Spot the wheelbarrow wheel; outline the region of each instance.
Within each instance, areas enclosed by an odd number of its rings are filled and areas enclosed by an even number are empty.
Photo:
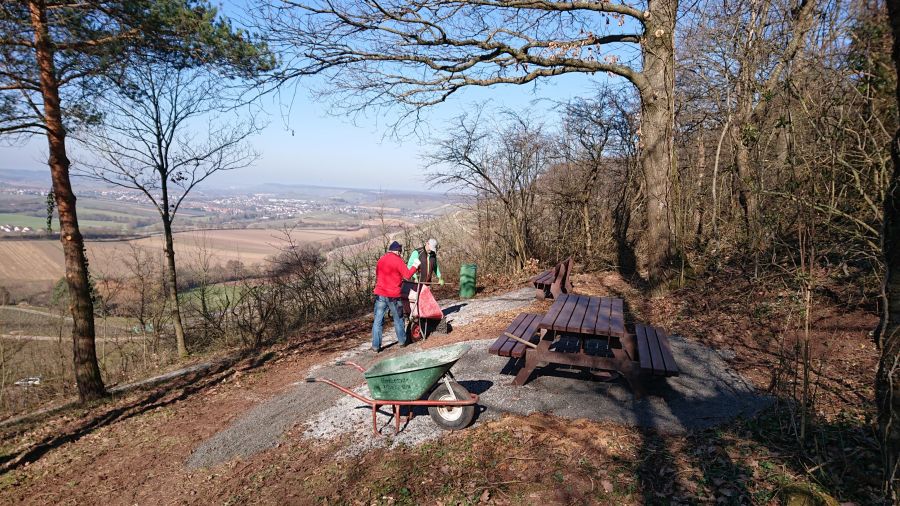
[[[430,416],[435,423],[443,429],[453,431],[462,429],[468,426],[474,417],[475,411],[475,405],[469,405],[465,406],[429,406],[428,411]],[[450,384],[453,391],[452,395],[443,382],[439,383],[429,397],[430,401],[447,401],[470,399],[470,393],[463,387],[454,381],[451,381]]]
[[[420,342],[423,338],[422,330],[418,323],[418,319],[411,317],[406,327],[406,334],[408,339],[412,342]]]

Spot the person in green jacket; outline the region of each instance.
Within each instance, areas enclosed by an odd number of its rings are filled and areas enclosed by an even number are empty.
[[[444,282],[437,262],[436,253],[437,241],[432,237],[421,247],[414,250],[408,259],[407,266],[410,267],[417,261],[421,262],[417,272],[413,277],[414,281],[429,283],[436,278],[439,284],[443,286]]]

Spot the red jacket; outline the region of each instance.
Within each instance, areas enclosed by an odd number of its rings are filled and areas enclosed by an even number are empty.
[[[374,294],[392,298],[397,298],[401,296],[401,286],[404,278],[408,279],[416,272],[417,268],[408,268],[402,258],[398,255],[394,253],[388,252],[379,259],[376,266],[376,284],[374,290]]]

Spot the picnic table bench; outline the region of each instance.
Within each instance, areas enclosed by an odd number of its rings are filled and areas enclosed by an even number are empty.
[[[541,316],[536,326],[537,340],[535,345],[532,335],[528,333],[534,324],[534,318],[525,323],[530,314],[521,314],[508,328],[526,333],[522,336],[529,344],[507,338],[506,341],[497,340],[491,348],[492,353],[497,348],[497,355],[507,346],[510,357],[517,358],[513,353],[524,354],[525,362],[513,381],[513,385],[524,385],[538,366],[544,364],[556,364],[587,368],[593,371],[606,371],[621,374],[638,398],[644,394],[643,381],[649,377],[678,376],[678,368],[671,351],[666,333],[661,329],[643,324],[636,324],[634,335],[626,331],[624,316],[624,302],[619,298],[566,294],[561,294],[545,315]]]
[[[508,337],[507,334],[513,335],[525,341],[533,343],[537,341],[538,333],[538,326],[544,315],[531,313],[520,313],[506,329],[489,348],[490,353],[500,356],[516,358],[520,358],[524,355],[526,346],[524,343]]]
[[[635,323],[635,334],[640,362],[641,370],[652,376],[676,376],[680,373],[672,354],[667,335],[663,329],[639,323]]]
[[[570,256],[568,259],[559,263],[553,268],[530,278],[536,290],[536,297],[541,300],[548,297],[557,298],[561,294],[572,292],[573,287],[570,280],[570,277],[573,265],[573,260]]]

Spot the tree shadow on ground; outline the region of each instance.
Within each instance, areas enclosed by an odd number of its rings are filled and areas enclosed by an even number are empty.
[[[683,383],[676,389],[664,378],[645,378],[647,398],[623,401],[631,404],[625,407],[624,421],[614,414],[610,419],[639,427],[641,442],[638,448],[634,467],[643,504],[672,504],[676,496],[686,503],[708,502],[714,496],[718,502],[729,504],[753,503],[750,482],[752,475],[745,464],[732,458],[725,448],[718,429],[696,429],[710,426],[707,421],[728,423],[725,417],[740,406],[741,411],[752,404],[734,404],[746,394],[734,387],[724,372],[707,377],[709,385],[705,389],[686,391],[689,385],[700,385],[705,382],[698,375],[706,368],[691,370]],[[613,395],[611,389],[625,389],[627,395],[633,395],[622,377],[615,374],[608,378],[597,377],[596,373],[582,368],[550,364],[535,371],[535,375],[591,382],[595,395],[620,397],[621,392]],[[704,433],[702,449],[708,453],[694,455],[695,448],[676,443],[686,436],[670,432],[680,427],[689,433]],[[556,341],[551,348],[561,352],[574,352],[580,350],[578,339],[564,336]],[[679,360],[701,363],[706,357],[692,347],[680,350]],[[511,358],[500,373],[512,375],[519,371],[525,360]],[[610,344],[598,346],[585,345],[585,351],[592,355],[611,356]],[[682,474],[684,461],[697,470],[696,483]],[[636,318],[626,302],[624,309],[631,329]]]
[[[468,305],[468,303],[457,303],[446,308],[442,310],[444,315],[445,316],[458,312],[464,307]]]

